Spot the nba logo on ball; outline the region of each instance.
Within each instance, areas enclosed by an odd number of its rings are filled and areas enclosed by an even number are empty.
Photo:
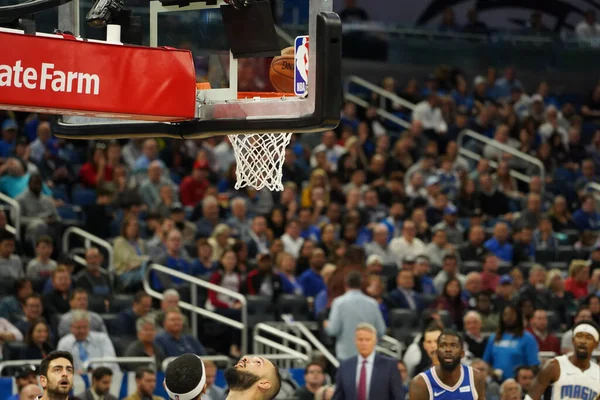
[[[295,39],[295,64],[294,87],[295,94],[298,96],[302,96],[306,95],[308,87],[309,54],[309,36],[300,36]]]

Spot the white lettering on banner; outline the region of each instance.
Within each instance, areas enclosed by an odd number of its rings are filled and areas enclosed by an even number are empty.
[[[39,89],[43,91],[49,90],[55,92],[75,93],[90,95],[98,95],[100,91],[100,79],[98,75],[81,72],[70,71],[65,72],[55,68],[55,64],[49,63],[42,63],[40,74],[35,68],[31,67],[23,68],[21,60],[17,60],[13,66],[0,64],[0,87],[10,87],[32,89],[37,89],[39,84]]]

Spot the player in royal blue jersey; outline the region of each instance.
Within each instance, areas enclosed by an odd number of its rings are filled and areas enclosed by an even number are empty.
[[[410,384],[409,395],[410,400],[472,400],[485,399],[485,378],[482,373],[470,367],[461,364],[461,360],[464,356],[463,341],[460,335],[453,331],[445,331],[439,336],[436,353],[440,364],[416,376]]]

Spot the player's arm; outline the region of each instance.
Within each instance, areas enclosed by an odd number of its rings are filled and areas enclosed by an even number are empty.
[[[486,377],[481,371],[473,369],[475,388],[477,392],[479,400],[485,400],[486,388]]]
[[[526,398],[526,400],[541,400],[548,386],[554,382],[559,378],[560,372],[560,368],[558,362],[554,359],[548,362],[544,367],[537,375],[534,380]]]
[[[429,394],[427,386],[422,376],[419,374],[411,381],[409,389],[409,400],[429,400]]]

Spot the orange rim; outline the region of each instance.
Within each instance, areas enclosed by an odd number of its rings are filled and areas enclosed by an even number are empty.
[[[251,99],[256,97],[265,98],[272,98],[291,97],[295,97],[294,93],[271,92],[238,92],[238,99]]]

